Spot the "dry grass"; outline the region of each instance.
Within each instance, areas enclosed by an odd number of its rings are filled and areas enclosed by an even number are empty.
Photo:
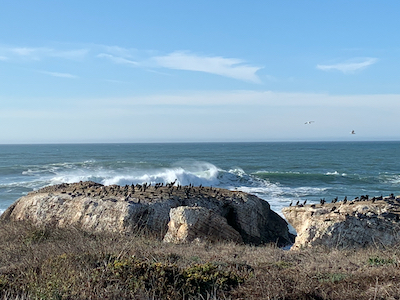
[[[123,235],[91,234],[75,229],[39,229],[22,223],[0,224],[0,300],[17,299],[23,300],[34,299],[347,299],[400,299],[400,277],[399,260],[400,248],[394,247],[387,249],[339,250],[318,249],[295,251],[285,251],[272,245],[256,247],[232,244],[211,244],[175,245],[162,243],[159,239],[148,234]]]

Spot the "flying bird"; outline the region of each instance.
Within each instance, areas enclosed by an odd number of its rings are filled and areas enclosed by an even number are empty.
[[[353,130],[352,129],[351,134],[355,134],[355,131]]]
[[[310,124],[314,122],[315,121],[308,121],[303,124]]]

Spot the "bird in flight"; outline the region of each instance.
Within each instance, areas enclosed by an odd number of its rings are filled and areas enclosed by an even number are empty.
[[[352,129],[351,134],[355,134],[355,131],[353,130]]]
[[[310,124],[314,122],[315,121],[308,121],[303,124]]]

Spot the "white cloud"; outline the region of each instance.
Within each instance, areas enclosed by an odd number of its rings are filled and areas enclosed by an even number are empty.
[[[137,62],[121,57],[115,56],[110,54],[100,53],[102,54],[98,54],[97,57],[104,58],[108,59],[115,63],[120,64],[124,64],[133,66],[137,66],[138,64]]]
[[[137,52],[137,50],[135,49],[128,49],[117,46],[103,46],[106,52],[114,55],[119,57],[123,57],[127,58],[128,57],[132,57],[132,52]]]
[[[86,49],[61,50],[51,48],[41,47],[3,47],[0,46],[0,57],[5,57],[6,54],[9,59],[20,60],[18,59],[32,60],[36,60],[36,61],[51,57],[56,57],[71,60],[75,60],[84,58],[90,50]]]
[[[63,51],[57,50],[53,50],[53,48],[49,54],[52,57],[58,57],[71,60],[78,60],[84,58],[89,52],[89,50],[87,49],[66,50],[61,50]]]
[[[159,66],[172,69],[195,71],[210,73],[245,81],[260,83],[260,80],[256,73],[262,67],[255,67],[244,64],[243,60],[231,58],[225,58],[218,56],[200,56],[184,52],[177,51],[165,56],[158,56],[151,58]]]
[[[141,67],[154,72],[160,68],[194,71],[214,74],[239,80],[256,83],[262,82],[257,73],[262,67],[249,65],[243,60],[235,58],[227,58],[220,56],[204,56],[182,51],[176,51],[164,56],[156,55],[151,51],[138,50],[133,48],[125,48],[117,46],[94,45],[79,47],[68,50],[50,47],[20,47],[0,45],[0,60],[7,60],[17,62],[44,61],[50,58],[54,59],[59,58],[70,60],[81,60],[88,56],[90,53],[96,57],[106,59],[113,63],[134,67]],[[274,78],[266,76],[269,81]]]
[[[377,62],[379,60],[375,58],[364,58],[362,59],[355,59],[353,60],[335,64],[327,65],[317,65],[317,67],[315,68],[325,71],[336,70],[340,71],[344,73],[351,73],[365,68]]]
[[[33,48],[29,48],[23,47],[25,48],[14,48],[10,49],[11,52],[21,56],[29,56],[33,54],[33,53],[38,51],[38,49]]]
[[[40,71],[40,73],[41,73],[55,77],[68,78],[78,78],[77,76],[67,73],[54,72],[44,71]]]

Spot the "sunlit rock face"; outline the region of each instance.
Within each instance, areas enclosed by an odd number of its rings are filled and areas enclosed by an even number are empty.
[[[331,248],[359,248],[369,246],[383,246],[394,245],[400,241],[399,228],[400,230],[400,198],[392,196],[378,199],[373,198],[333,203],[327,203],[315,205],[305,205],[285,207],[282,211],[288,222],[296,229],[297,235],[292,249],[299,249],[308,247],[323,246]]]
[[[201,207],[193,207],[182,206],[175,208],[170,209],[170,220],[168,226],[168,230],[164,238],[165,242],[179,243],[204,242],[232,241],[238,243],[242,242],[242,239],[238,231],[237,231],[227,223],[227,219],[215,213],[209,209]]]
[[[204,235],[208,232],[213,235],[211,228],[216,227],[215,223],[226,231],[227,240],[232,240],[249,244],[275,243],[279,246],[283,246],[293,243],[293,238],[289,232],[286,221],[270,209],[269,203],[251,194],[236,191],[207,187],[179,186],[174,183],[150,185],[151,184],[118,186],[117,185],[107,186],[92,182],[81,182],[46,187],[20,198],[0,216],[1,221],[14,221],[19,220],[28,221],[38,226],[55,226],[60,227],[75,226],[91,232],[133,232],[139,228],[143,228],[163,237],[169,229],[170,215],[171,210],[178,207],[197,208],[204,208],[205,210],[194,209],[191,213],[199,218],[209,218],[198,222],[204,227],[200,230]]]

